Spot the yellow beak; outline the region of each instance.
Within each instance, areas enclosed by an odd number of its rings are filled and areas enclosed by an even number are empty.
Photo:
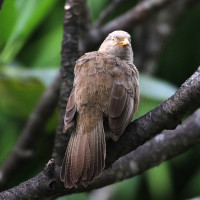
[[[126,38],[124,38],[121,42],[120,40],[120,45],[129,45],[130,43],[128,39]]]

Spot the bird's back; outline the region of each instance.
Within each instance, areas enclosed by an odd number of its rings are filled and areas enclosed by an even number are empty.
[[[80,115],[84,113],[89,111],[94,112],[94,110],[98,110],[104,113],[105,116],[108,116],[108,109],[113,80],[113,76],[109,73],[113,67],[111,63],[114,63],[114,58],[110,56],[108,60],[107,55],[100,54],[97,52],[91,52],[80,58],[77,62],[75,69],[75,78],[74,82],[76,105],[77,103],[77,111]]]
[[[121,60],[112,55],[107,54],[96,51],[97,52],[93,52],[87,53],[79,59],[76,63],[75,70],[74,69],[75,76],[74,83],[75,95],[75,99],[77,106],[77,110],[80,114],[86,110],[90,110],[97,109],[103,112],[105,117],[109,117],[109,110],[110,102],[112,97],[111,95],[113,86],[116,81],[120,84],[124,86],[125,88],[130,94],[135,91],[131,91],[133,85],[138,78],[138,71],[135,72],[134,65]]]

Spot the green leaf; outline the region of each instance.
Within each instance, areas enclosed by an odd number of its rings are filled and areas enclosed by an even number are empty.
[[[42,92],[45,86],[49,86],[52,81],[57,73],[58,73],[58,69],[28,69],[16,66],[14,67],[9,66],[2,69],[1,72],[1,76],[5,78],[0,78],[0,93],[2,94],[2,98],[0,100],[0,111],[4,112],[11,116],[16,116],[23,119],[28,116],[34,107],[38,100],[40,95]],[[50,119],[48,123],[46,128],[47,132],[55,131],[57,123],[58,112],[55,112]],[[20,93],[24,93],[24,95],[20,95]],[[22,112],[18,111],[21,110]]]
[[[16,22],[17,16],[17,11],[16,7],[15,2],[14,0],[5,0],[3,4],[3,9],[0,10],[0,49],[2,49],[4,44],[5,44],[8,39],[9,38],[11,34],[13,29]]]
[[[95,21],[96,20],[103,9],[108,3],[110,1],[106,0],[96,1],[92,0],[88,0],[88,6],[91,14],[92,20],[93,21]]]
[[[138,177],[140,176],[136,177],[119,182],[114,185],[115,191],[110,200],[121,200],[123,199],[128,200],[139,199],[137,198],[138,194],[138,190],[140,186],[141,178],[142,177]]]
[[[155,100],[151,98],[147,98],[142,96],[140,98],[140,102],[138,110],[136,113],[135,117],[133,118],[138,118],[142,116],[157,106],[161,103],[161,101]]]
[[[24,62],[31,66],[35,67],[36,66],[48,68],[50,67],[59,66],[61,62],[61,55],[60,57],[61,47],[62,33],[63,31],[62,26],[58,26],[52,31],[48,32],[48,34],[44,37],[43,37],[31,44],[29,46],[23,53],[24,58],[22,58]],[[31,59],[30,60],[30,55],[32,55]]]
[[[151,199],[158,200],[163,199],[163,200],[167,199],[171,199],[171,198],[173,194],[173,190],[171,176],[169,167],[167,162],[163,163],[159,166],[151,169],[145,173],[146,175],[149,191],[151,195]]]
[[[21,67],[15,66],[9,66],[7,67],[2,68],[1,72],[2,74],[3,75],[10,78],[11,79],[19,80],[20,81],[22,80],[37,79],[43,83],[44,85],[49,86],[58,72],[58,66],[57,69],[55,68],[44,69],[38,68],[29,69]]]
[[[5,77],[0,79],[0,92],[1,96],[0,101],[0,110],[7,115],[14,117],[21,118],[27,118],[35,105],[39,97],[44,90],[44,86],[38,81],[36,79],[16,80],[15,80]]]
[[[177,88],[173,85],[169,83],[166,81],[142,74],[140,74],[139,84],[140,90],[140,102],[138,110],[134,118],[137,118],[142,116],[152,109],[159,105],[161,102],[167,99],[176,92]]]
[[[149,98],[160,101],[166,100],[167,99],[176,92],[177,88],[173,85],[163,80],[153,77],[142,74],[140,76],[139,86],[140,84],[140,92],[141,96]]]
[[[29,1],[25,0],[21,0],[18,2],[17,0],[18,14],[17,19],[12,33],[5,47],[4,48],[0,57],[1,63],[4,64],[9,62],[12,60],[22,47],[27,39],[33,31],[42,21],[47,14],[53,7],[56,3],[56,1],[52,0],[42,0],[44,1],[36,0],[31,0]],[[9,11],[7,14],[9,15]]]
[[[1,132],[0,137],[0,163],[4,160],[7,155],[12,148],[16,141],[17,140],[19,127],[18,125],[19,123],[14,122],[11,120],[12,118],[4,113],[3,112],[0,106],[0,134]],[[1,88],[1,84],[0,86]]]
[[[190,197],[199,196],[199,192],[200,184],[199,179],[200,181],[200,169],[195,173],[194,174],[194,175],[186,186],[186,188],[183,193],[186,195],[184,196]]]

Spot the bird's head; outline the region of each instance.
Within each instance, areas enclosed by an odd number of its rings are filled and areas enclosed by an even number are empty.
[[[123,60],[125,60],[133,62],[133,53],[131,45],[131,38],[129,34],[127,32],[123,31],[115,31],[111,33],[106,37],[106,38],[101,45],[99,49],[99,52],[103,52],[115,55],[117,57]]]

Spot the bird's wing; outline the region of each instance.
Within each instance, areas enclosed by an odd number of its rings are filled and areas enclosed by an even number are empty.
[[[74,123],[74,120],[76,111],[75,96],[74,87],[71,92],[70,96],[68,100],[68,102],[66,106],[66,109],[64,119],[64,127],[63,132],[65,133],[69,127],[70,128]]]
[[[116,65],[115,67],[117,71],[118,72],[114,74],[113,82],[113,86],[111,92],[110,102],[109,107],[109,126],[111,130],[111,136],[114,141],[117,141],[122,133],[123,133],[126,127],[131,121],[135,112],[136,112],[139,102],[139,95],[138,76],[138,72],[136,68],[133,64],[123,61],[117,60]]]
[[[99,53],[95,52],[90,52],[92,53],[87,53],[81,57],[77,60],[74,72],[75,73],[74,84],[74,85],[69,98],[68,101],[66,108],[64,119],[64,127],[63,132],[66,132],[68,128],[70,128],[74,123],[75,118],[77,110],[76,93],[77,86],[79,88],[82,83],[83,79],[85,75],[93,75],[97,73],[95,65],[96,67],[95,59],[94,59],[97,55]],[[89,66],[91,67],[88,67]]]
[[[75,74],[75,81],[74,79],[75,85],[79,83],[79,79],[83,78],[83,76],[86,76],[91,77],[89,76],[95,75],[99,72],[103,72],[105,68],[103,57],[101,57],[99,53],[97,51],[91,52],[87,53],[81,57],[77,60],[74,72]]]

